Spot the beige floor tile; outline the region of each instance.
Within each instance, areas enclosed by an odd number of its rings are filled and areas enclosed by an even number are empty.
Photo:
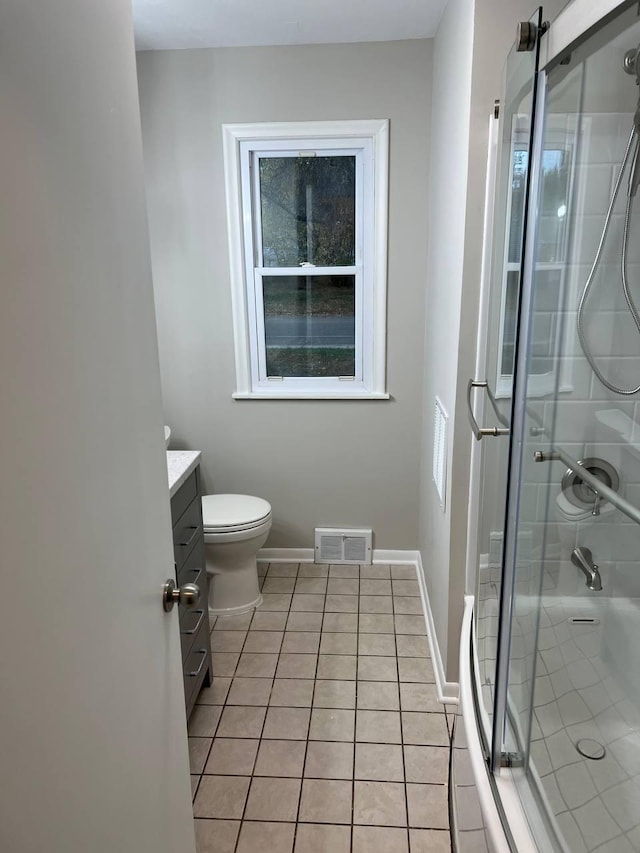
[[[419,585],[417,580],[407,580],[397,579],[392,575],[392,586],[394,595],[403,596],[420,596],[420,592]]]
[[[298,577],[304,578],[319,577],[327,577],[329,573],[329,564],[322,564],[308,563],[306,564],[300,564],[298,575]]]
[[[254,775],[259,776],[286,777],[301,778],[303,774],[303,768],[305,759],[306,741],[278,740],[263,740],[260,745]]]
[[[298,740],[306,740],[309,727],[310,708],[299,708],[277,707],[272,706],[268,709],[262,737],[269,739]]]
[[[399,711],[376,711],[358,710],[356,725],[356,742],[395,743],[400,744],[402,741]]]
[[[271,678],[249,678],[237,677],[233,679],[227,700],[227,705],[246,705],[265,706],[269,704],[269,699],[273,682]]]
[[[382,710],[399,711],[400,707],[399,701],[398,682],[385,682],[359,681],[357,691],[357,705],[358,709],[367,710]]]
[[[358,613],[358,595],[353,595],[329,594],[326,596],[325,611],[328,612],[353,613]]]
[[[299,820],[312,823],[350,824],[352,811],[352,781],[317,779],[311,779],[307,778],[303,781],[300,805]]]
[[[296,838],[295,853],[350,853],[351,845],[351,829],[347,826],[337,826],[325,824],[299,824],[297,829]]]
[[[323,631],[320,646],[320,654],[331,654],[346,655],[357,654],[358,648],[358,635],[354,633],[335,632],[335,633]]]
[[[234,675],[240,655],[239,653],[213,653],[212,658],[213,670],[216,677],[221,676],[226,677]]]
[[[314,683],[313,679],[276,679],[273,684],[270,700],[270,705],[295,708],[300,707],[310,707],[312,703],[314,688]]]
[[[401,705],[402,711],[415,711],[444,713],[444,706],[438,700],[435,684],[427,683],[412,683],[404,682],[400,684]]]
[[[401,783],[357,781],[354,784],[354,824],[389,826],[406,826],[405,786]]]
[[[308,577],[300,578],[300,576],[296,582],[295,593],[308,594],[324,594],[327,590],[327,577]]]
[[[236,676],[245,677],[252,677],[271,678],[274,676],[278,660],[278,654],[256,653],[242,653],[236,669]]]
[[[390,568],[392,578],[396,580],[411,580],[415,581],[417,576],[416,571],[416,567],[411,565],[391,565]]]
[[[407,803],[410,827],[437,829],[448,829],[448,798],[447,785],[431,785],[407,784]]]
[[[345,565],[340,565],[330,564],[329,577],[334,578],[359,578],[359,566]]]
[[[383,853],[408,853],[407,829],[401,828],[396,828],[373,826],[354,826],[352,853],[371,853],[379,851]]]
[[[360,634],[394,634],[395,628],[392,614],[373,614],[361,613],[359,627]]]
[[[357,633],[358,629],[358,614],[354,613],[325,613],[322,625],[322,630],[326,632],[331,632],[335,633],[340,632],[353,633]]]
[[[389,614],[393,613],[392,596],[382,596],[360,595],[360,613],[379,614]]]
[[[307,751],[304,773],[305,777],[332,779],[353,779],[354,746],[353,742],[337,742],[309,741]]]
[[[248,634],[243,648],[243,652],[248,653],[279,653],[284,633],[285,632],[252,630]]]
[[[387,579],[374,579],[362,578],[360,582],[360,594],[368,596],[389,596],[392,594],[391,581]]]
[[[391,656],[395,658],[396,654],[395,638],[393,634],[383,634],[361,633],[358,639],[358,652],[360,655],[377,656]]]
[[[390,567],[386,564],[374,564],[376,565],[365,566],[361,566],[360,573],[360,578],[375,579],[386,579],[390,578]]]
[[[228,820],[206,820],[196,819],[194,820],[197,853],[234,853],[236,842],[240,827],[240,821]]]
[[[251,623],[254,614],[254,610],[250,612],[232,616],[221,616],[217,617],[213,630],[216,631],[247,631]]]
[[[400,614],[395,616],[395,625],[397,634],[415,635],[426,636],[426,624],[423,615],[404,615]]]
[[[299,563],[286,563],[270,563],[268,568],[267,575],[269,577],[296,577],[299,570]]]
[[[284,634],[284,639],[281,651],[284,653],[308,653],[317,654],[320,643],[320,632],[304,631],[289,631]]]
[[[257,821],[244,821],[241,829],[236,853],[292,853],[295,833],[295,823],[281,823]]]
[[[259,559],[257,562],[257,573],[259,578],[262,578],[266,576],[268,568],[268,563]]]
[[[402,712],[402,718],[403,740],[405,744],[417,745],[448,746],[449,742],[448,731],[444,714],[432,713]]]
[[[189,720],[188,727],[189,735],[196,737],[212,737],[215,735],[222,711],[222,706],[206,705],[196,705],[193,710]]]
[[[196,774],[201,774],[203,770],[213,739],[214,738],[189,737],[188,740],[190,767],[191,773]]]
[[[329,680],[316,680],[313,702],[313,707],[328,708],[354,709],[356,700],[356,681]]]
[[[361,780],[403,782],[404,778],[402,746],[393,744],[363,743],[356,743],[355,748],[355,778]]]
[[[288,615],[286,612],[268,611],[256,611],[250,627],[250,631],[284,631],[286,624]]]
[[[287,632],[301,631],[306,632],[320,632],[322,626],[323,612],[315,612],[303,611],[301,612],[291,612],[288,616],[286,627]]]
[[[241,652],[245,641],[246,631],[224,631],[222,630],[218,631],[214,630],[211,634],[211,646],[212,652]]]
[[[231,683],[231,677],[222,677],[216,675],[213,680],[213,684],[209,687],[203,686],[197,698],[197,704],[224,705]]]
[[[288,611],[291,606],[292,594],[271,594],[267,593],[263,595],[263,601],[258,609],[262,611]]]
[[[224,709],[217,733],[218,737],[260,738],[266,711],[265,707],[228,706]]]
[[[211,775],[235,775],[248,776],[252,774],[259,743],[257,739],[253,740],[249,739],[216,738],[211,749],[204,773]]]
[[[327,709],[316,708],[312,710],[309,740],[344,741],[353,741],[354,737],[355,711],[351,710]]]
[[[395,614],[411,614],[409,615],[423,614],[422,601],[420,597],[410,596],[394,596],[393,599],[394,610]]]
[[[194,804],[194,816],[198,818],[214,818],[237,819],[242,818],[245,802],[249,788],[250,778],[237,776],[216,776],[208,775],[202,777]]]
[[[451,841],[449,832],[440,830],[432,830],[410,829],[410,847],[411,853],[450,853],[451,849]]]
[[[295,821],[297,813],[301,780],[297,779],[266,777],[254,777],[251,783],[245,814],[245,820],[286,821]]]
[[[435,681],[433,669],[430,658],[422,657],[402,657],[398,658],[399,678],[400,682],[434,683]]]
[[[195,797],[196,793],[200,781],[201,775],[191,775],[191,784],[192,802]]]
[[[427,637],[425,636],[408,635],[396,634],[396,644],[398,657],[430,657],[430,652]]]
[[[295,593],[290,607],[292,611],[308,612],[322,612],[324,609],[325,596],[321,594],[307,594]]]
[[[277,593],[275,594],[289,593],[293,593],[296,583],[296,577],[275,577],[271,576],[266,578],[262,588],[262,593]]]
[[[330,594],[341,594],[358,595],[359,591],[359,580],[356,578],[351,579],[345,578],[330,578],[328,583],[327,592]]]
[[[405,745],[404,750],[406,781],[414,783],[446,784],[448,780],[449,762],[449,748],[443,747]]]
[[[321,679],[356,680],[357,662],[357,657],[354,655],[321,655],[318,660],[317,678]]]
[[[358,680],[379,681],[397,681],[398,677],[397,662],[395,657],[368,656],[360,655],[358,658]]]
[[[316,675],[317,658],[316,654],[281,653],[278,663],[276,674],[278,678],[312,678]]]

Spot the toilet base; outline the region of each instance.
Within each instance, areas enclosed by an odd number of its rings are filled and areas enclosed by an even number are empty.
[[[262,594],[253,602],[234,607],[229,607],[225,609],[214,609],[209,606],[209,615],[211,619],[219,616],[228,616],[241,615],[250,611],[258,607],[262,604],[263,600]]]

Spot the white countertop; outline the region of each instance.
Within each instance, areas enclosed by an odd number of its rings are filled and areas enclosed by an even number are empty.
[[[201,457],[201,451],[176,451],[166,450],[168,477],[168,484],[170,493],[170,497],[173,497],[180,487],[199,464]]]

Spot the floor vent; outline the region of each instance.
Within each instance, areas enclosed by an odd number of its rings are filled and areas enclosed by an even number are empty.
[[[315,528],[315,563],[352,564],[372,564],[372,529],[365,529]]]

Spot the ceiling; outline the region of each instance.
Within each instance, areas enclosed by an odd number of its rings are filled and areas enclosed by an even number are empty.
[[[434,36],[444,7],[448,0],[132,0],[137,50],[201,48],[205,47],[341,43],[423,38]]]

